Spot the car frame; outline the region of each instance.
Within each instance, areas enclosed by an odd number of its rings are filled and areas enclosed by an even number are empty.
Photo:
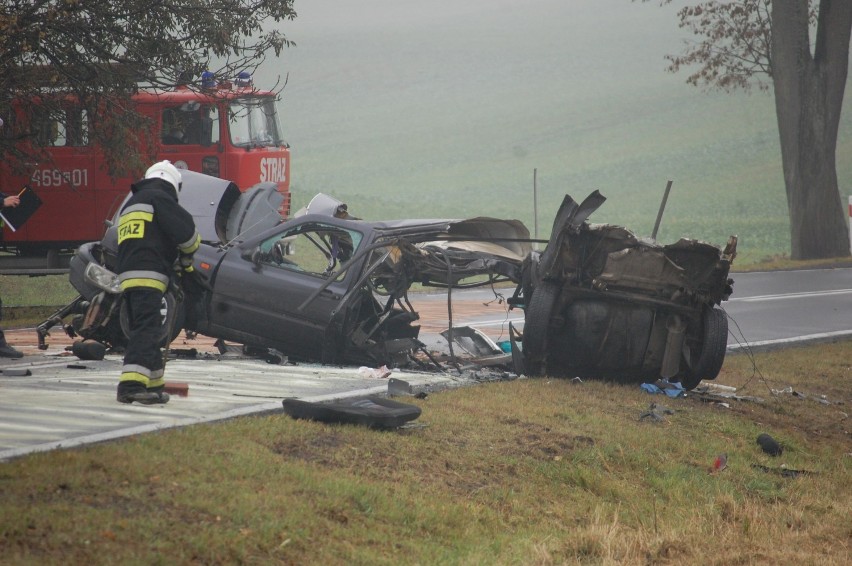
[[[227,246],[202,245],[195,255],[194,268],[206,282],[206,287],[187,292],[185,329],[258,348],[277,350],[292,359],[337,364],[341,363],[395,365],[414,358],[412,354],[418,350],[428,355],[419,339],[418,315],[408,299],[408,291],[414,283],[429,287],[461,287],[490,285],[504,281],[519,281],[521,266],[531,247],[528,230],[520,221],[489,218],[367,221],[333,213],[344,204],[321,193],[312,201],[327,205],[317,213],[310,204],[304,212],[276,226]]]
[[[414,285],[451,289],[513,282],[517,288],[508,305],[525,310],[524,332],[510,328],[511,355],[505,360],[520,374],[613,379],[624,382],[667,379],[692,389],[703,379],[716,379],[726,354],[727,318],[720,304],[733,293],[729,270],[736,253],[737,239],[733,235],[724,248],[688,238],[666,246],[638,237],[622,226],[589,223],[587,218],[607,200],[597,190],[579,204],[566,194],[543,252],[533,251],[528,229],[520,221],[490,218],[367,221],[350,216],[347,205],[321,192],[289,220],[279,215],[281,197],[273,183],[261,183],[243,192],[229,181],[186,171],[179,202],[192,214],[202,238],[191,273],[176,279],[163,301],[163,340],[166,345],[181,330],[241,344],[246,352],[276,352],[293,360],[337,364],[442,366],[419,339],[419,316],[407,296]],[[65,332],[121,349],[127,342],[126,315],[113,273],[117,255],[117,211],[102,240],[81,246],[72,261],[70,279],[81,295],[38,327],[40,348],[50,327],[75,314]],[[447,341],[453,358],[451,327]]]
[[[525,266],[522,287],[526,313],[523,337],[524,368],[527,374],[601,378],[627,382],[666,379],[692,390],[702,379],[715,380],[724,361],[727,345],[727,317],[720,304],[731,295],[733,282],[728,276],[731,263],[736,255],[737,237],[731,236],[725,248],[686,238],[669,245],[660,245],[652,239],[641,239],[622,226],[589,223],[587,219],[606,199],[596,190],[579,204],[567,194],[555,218],[549,243],[541,254],[532,254]]]

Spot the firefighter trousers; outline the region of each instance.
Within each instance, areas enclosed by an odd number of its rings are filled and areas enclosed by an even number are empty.
[[[149,391],[163,390],[164,384],[164,362],[161,350],[162,324],[163,324],[161,311],[163,295],[162,291],[146,288],[134,288],[125,290],[123,300],[127,302],[129,317],[129,333],[119,385],[119,392],[139,391],[143,388]]]

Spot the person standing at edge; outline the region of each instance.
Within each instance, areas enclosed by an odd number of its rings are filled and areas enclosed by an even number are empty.
[[[3,330],[0,327],[0,357],[13,358],[22,358],[24,354],[7,343]],[[2,208],[12,208],[17,206],[20,202],[19,197],[15,195],[8,196],[1,192],[0,193],[0,199],[2,199]],[[2,298],[0,298],[0,319],[2,319]],[[0,119],[0,127],[4,123]]]
[[[177,258],[184,272],[192,272],[192,259],[201,242],[191,214],[178,204],[178,193],[183,185],[180,171],[170,161],[161,161],[151,166],[145,173],[145,178],[131,185],[132,195],[121,211],[118,227],[118,253],[117,268],[120,283],[129,313],[129,336],[120,379],[117,390],[117,400],[122,403],[163,404],[168,402],[169,396],[164,390],[164,362],[160,348],[162,323],[160,310],[163,296],[167,289]]]

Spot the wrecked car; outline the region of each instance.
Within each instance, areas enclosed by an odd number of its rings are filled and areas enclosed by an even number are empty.
[[[350,218],[347,213],[340,213],[341,202],[332,214],[314,211],[310,204],[306,212],[275,227],[226,247],[205,246],[195,254],[195,268],[210,281],[210,290],[203,291],[195,320],[187,319],[186,329],[256,347],[273,348],[293,359],[319,361],[325,363],[398,364],[420,348],[418,317],[408,300],[408,290],[414,283],[437,287],[493,284],[498,281],[519,280],[522,261],[529,252],[528,232],[520,222],[485,218],[458,220],[409,220],[370,222]]]
[[[525,263],[523,279],[515,299],[525,307],[525,324],[522,338],[524,370],[532,375],[602,378],[628,382],[663,379],[681,383],[685,389],[694,389],[702,379],[712,380],[717,376],[724,360],[727,344],[727,317],[720,304],[731,295],[733,281],[728,278],[730,265],[736,255],[737,238],[732,235],[724,249],[696,240],[682,239],[672,245],[660,245],[649,239],[641,239],[622,226],[589,223],[587,218],[607,200],[597,190],[579,204],[566,194],[555,219],[549,241],[543,252],[531,254]]]
[[[504,356],[494,343],[485,348],[465,348],[475,357],[486,357],[488,365],[504,361],[518,374],[610,379],[625,382],[668,379],[690,389],[717,376],[726,355],[727,317],[720,305],[733,292],[728,270],[736,254],[736,238],[732,236],[725,249],[687,238],[666,246],[638,237],[622,226],[588,223],[588,218],[606,199],[596,191],[578,204],[567,194],[557,213],[547,245],[541,253],[532,250],[528,229],[520,221],[491,218],[367,221],[351,217],[346,204],[321,193],[290,219],[280,217],[281,197],[272,183],[261,183],[243,192],[229,181],[186,171],[179,202],[192,213],[203,242],[194,259],[195,275],[173,283],[162,303],[162,337],[164,346],[182,330],[240,344],[248,354],[278,353],[296,361],[395,367],[406,364],[443,366],[419,339],[419,316],[409,301],[408,293],[414,284],[451,289],[511,282],[517,286],[509,305],[523,309],[525,321],[522,334],[510,327],[511,354]],[[60,323],[67,333],[119,349],[126,344],[127,322],[114,269],[117,251],[116,215],[102,240],[80,246],[71,262],[70,281],[81,295],[37,327],[41,348],[51,327]],[[453,346],[486,342],[479,333],[450,328],[445,335],[453,360]]]
[[[122,308],[122,294],[114,268],[117,262],[117,225],[122,202],[117,208],[112,218],[105,221],[107,228],[101,241],[84,243],[76,250],[69,267],[69,281],[79,294],[75,299],[52,314],[36,328],[39,349],[47,349],[46,339],[53,327],[59,325],[72,338],[77,336],[120,350],[127,344],[127,313]],[[281,222],[279,211],[284,200],[274,183],[260,183],[243,192],[232,182],[184,170],[182,189],[179,194],[180,204],[191,213],[204,245],[226,245],[229,240],[241,234],[249,236]],[[161,312],[162,339],[164,343],[181,332],[185,310],[181,303],[184,296],[179,280],[176,276],[162,299]],[[66,325],[64,318],[71,316],[71,321]]]
[[[270,184],[261,184],[242,193],[233,183],[186,171],[179,200],[193,215],[203,241],[193,260],[196,276],[189,277],[165,294],[162,312],[164,342],[183,330],[241,344],[248,350],[274,350],[294,360],[360,364],[399,364],[421,349],[418,318],[407,297],[412,284],[439,287],[487,286],[501,281],[519,281],[521,265],[531,249],[528,230],[518,221],[489,218],[414,220],[371,222],[350,217],[346,205],[324,194],[317,195],[306,208],[287,221],[278,214],[278,194]],[[111,287],[117,249],[115,227],[110,227],[102,241],[81,246],[71,263],[71,281],[82,295],[39,327],[40,346],[50,327],[69,314],[75,315],[65,331],[119,348],[126,342],[126,315],[118,305],[120,296]]]

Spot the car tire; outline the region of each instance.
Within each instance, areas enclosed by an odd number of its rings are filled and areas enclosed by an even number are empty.
[[[163,317],[161,334],[159,339],[163,347],[168,346],[180,333],[183,329],[185,318],[185,312],[184,305],[177,301],[173,293],[168,292],[163,295],[161,310]],[[130,327],[128,306],[126,301],[122,300],[120,312],[120,322],[122,331],[125,337],[129,338],[129,333]]]
[[[553,310],[559,296],[561,287],[557,283],[550,281],[543,281],[535,289],[526,309],[523,336],[522,340],[525,372],[530,375],[543,375],[546,368],[546,358],[551,317],[553,316]]]
[[[725,359],[727,346],[728,322],[726,312],[721,307],[715,306],[711,307],[707,306],[704,310],[702,319],[703,333],[700,352],[697,360],[691,367],[687,369],[685,377],[681,380],[681,385],[688,390],[694,389],[703,380],[714,380],[718,375]]]
[[[90,301],[84,301],[82,311],[74,315],[71,321],[71,327],[75,334],[87,340],[91,340],[103,343],[113,349],[122,350],[126,347],[127,339],[122,330],[120,322],[120,305],[115,304],[116,296],[102,291],[93,296]]]

